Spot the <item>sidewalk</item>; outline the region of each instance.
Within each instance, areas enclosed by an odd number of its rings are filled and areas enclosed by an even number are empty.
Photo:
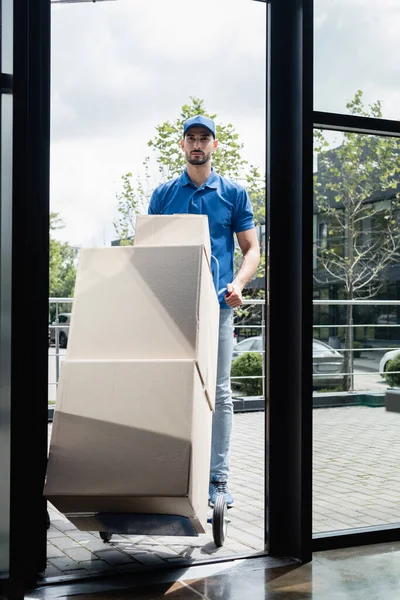
[[[226,556],[263,551],[264,516],[264,412],[235,414],[232,447],[232,471],[230,484],[237,505],[228,512],[231,520],[225,545],[222,549],[215,549],[210,532],[195,538],[147,537],[141,536],[113,536],[111,544],[104,544],[96,533],[80,532],[59,513],[50,507],[51,527],[48,533],[48,567],[45,576],[52,577],[141,569],[146,565],[152,566],[208,559],[214,556]],[[349,407],[345,408],[315,409],[313,413],[314,423],[314,532],[319,532],[400,522],[400,415],[386,412],[384,408]]]

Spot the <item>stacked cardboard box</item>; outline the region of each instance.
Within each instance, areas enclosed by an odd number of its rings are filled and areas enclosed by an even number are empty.
[[[180,515],[188,517],[197,532],[205,532],[211,437],[211,421],[215,398],[219,308],[210,270],[210,247],[207,216],[143,216],[138,220],[135,247],[82,249],[79,261],[67,354],[61,370],[49,457],[45,491],[46,497],[79,527],[96,529],[95,513],[138,513]]]

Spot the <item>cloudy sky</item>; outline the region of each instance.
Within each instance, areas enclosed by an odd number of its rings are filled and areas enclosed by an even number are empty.
[[[178,117],[181,106],[194,96],[204,99],[208,110],[217,114],[221,123],[233,122],[245,146],[245,158],[262,168],[265,162],[264,136],[265,128],[265,5],[251,0],[202,0],[201,4],[186,0],[118,0],[109,2],[52,5],[52,135],[51,158],[51,209],[60,213],[67,226],[58,236],[76,246],[108,245],[115,236],[112,223],[116,213],[116,194],[119,190],[121,175],[129,171],[140,173],[144,156],[150,154],[146,142],[154,135],[157,124]],[[396,0],[379,0],[379,4],[374,0],[316,0],[315,54],[315,109],[341,112],[359,87],[364,90],[367,103],[380,98],[384,103],[384,117],[396,119],[400,117],[400,63],[399,59],[400,2]]]

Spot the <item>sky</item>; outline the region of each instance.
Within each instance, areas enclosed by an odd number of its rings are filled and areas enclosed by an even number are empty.
[[[146,144],[154,135],[157,124],[178,118],[182,104],[190,102],[190,96],[202,98],[208,111],[216,114],[220,124],[233,123],[244,145],[244,157],[263,171],[265,163],[265,57],[266,51],[265,4],[251,0],[202,0],[201,4],[188,0],[118,0],[106,2],[71,4],[52,4],[51,188],[51,210],[59,213],[66,226],[56,236],[78,247],[108,245],[116,237],[113,227],[117,206],[116,194],[121,190],[121,176],[126,172],[141,173],[144,158],[152,153]],[[346,103],[362,88],[367,103],[382,99],[385,118],[400,118],[400,1],[394,0],[340,0],[315,0],[315,74],[314,105],[317,110],[344,112]],[[158,183],[156,168],[152,172],[152,186]]]

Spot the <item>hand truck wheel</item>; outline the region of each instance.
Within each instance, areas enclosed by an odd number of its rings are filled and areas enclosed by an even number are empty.
[[[99,534],[101,539],[106,543],[110,542],[112,535],[111,533],[104,531],[100,531]]]
[[[217,495],[215,503],[213,510],[212,525],[213,536],[214,542],[217,547],[222,547],[226,538],[227,528],[229,521],[227,517],[227,505],[224,497],[221,493],[221,495]]]

